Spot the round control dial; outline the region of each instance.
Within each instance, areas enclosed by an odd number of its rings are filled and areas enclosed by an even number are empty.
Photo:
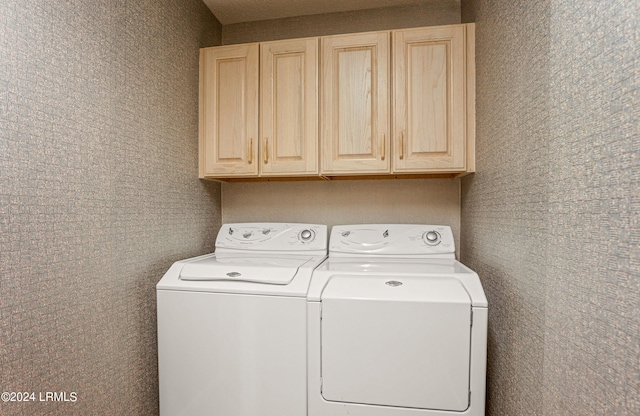
[[[299,237],[300,240],[304,242],[308,242],[312,241],[315,237],[315,233],[311,230],[307,229],[304,229],[304,230],[300,232]]]
[[[432,231],[425,232],[423,235],[423,239],[427,245],[436,245],[440,243],[440,238],[441,240],[440,234],[437,232],[432,230]]]

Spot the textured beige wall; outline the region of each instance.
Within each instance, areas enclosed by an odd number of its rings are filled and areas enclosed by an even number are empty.
[[[476,21],[477,81],[477,173],[462,180],[462,260],[478,271],[489,299],[488,416],[640,415],[640,111],[640,17],[638,0],[517,2],[488,0],[465,0],[462,5],[463,21]]]
[[[222,213],[224,222],[257,221],[296,221],[324,223],[329,225],[368,222],[398,223],[439,223],[452,226],[457,243],[460,235],[459,228],[459,180],[383,180],[247,183],[223,183]],[[460,23],[460,2],[446,0],[430,0],[415,6],[389,8],[310,16],[228,25],[223,26],[223,43],[228,44],[310,36],[316,36],[363,31],[392,29],[408,27]]]
[[[220,43],[220,25],[200,0],[115,2],[54,0],[32,2],[1,0],[0,11],[0,391],[35,392],[36,402],[0,402],[0,415],[158,415],[155,285],[173,261],[211,251],[220,221],[220,186],[197,179],[198,85],[198,48]],[[39,392],[77,392],[76,403],[39,402]]]
[[[330,225],[365,223],[421,223],[451,225],[457,244],[460,236],[459,179],[404,179],[402,180],[365,180],[343,181],[293,182],[236,183],[225,183],[222,187],[223,222],[272,221],[284,221],[317,223]]]
[[[231,44],[314,36],[321,36],[337,34],[381,30],[460,23],[460,2],[448,0],[425,0],[414,6],[404,6],[306,16],[233,24],[223,26],[223,44]]]

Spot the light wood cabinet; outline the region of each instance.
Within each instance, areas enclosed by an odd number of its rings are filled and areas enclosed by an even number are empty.
[[[389,143],[390,132],[389,117],[389,72],[390,44],[389,31],[359,34],[322,37],[322,114],[321,118],[322,168],[322,175],[352,174],[377,174],[390,172]]]
[[[260,96],[260,118],[261,146],[260,171],[262,176],[281,176],[318,174],[318,38],[311,38],[261,43],[260,48],[261,59]]]
[[[200,115],[200,178],[221,178],[318,175],[318,38],[302,39],[207,48],[201,50]]]
[[[393,141],[394,145],[393,172],[397,173],[432,172],[462,172],[467,170],[467,86],[466,25],[456,25],[454,26],[434,27],[393,31],[393,68],[394,78],[393,115]]]
[[[475,171],[475,33],[473,24],[464,24],[278,41],[207,48],[200,50],[200,178],[235,180],[254,178],[300,177],[329,179],[344,177],[454,177]]]
[[[217,177],[258,176],[257,150],[258,146],[258,84],[259,80],[258,43],[251,44],[217,47],[202,49],[200,55],[200,161],[199,168],[201,177]]]

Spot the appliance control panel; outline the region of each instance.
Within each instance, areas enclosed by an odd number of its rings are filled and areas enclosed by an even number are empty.
[[[348,225],[334,226],[331,233],[329,248],[330,253],[340,253],[356,255],[397,256],[417,257],[422,256],[428,257],[446,254],[455,255],[455,244],[451,227],[442,225],[389,224],[363,224],[359,225]]]
[[[327,250],[327,225],[288,223],[234,223],[232,224],[224,224],[219,231],[216,241],[216,248],[258,251],[304,251]]]

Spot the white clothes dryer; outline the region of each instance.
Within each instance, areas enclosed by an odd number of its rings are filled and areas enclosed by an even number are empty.
[[[160,412],[161,416],[198,415],[249,416],[299,416],[307,414],[307,340],[306,297],[313,270],[327,257],[327,230],[325,225],[268,223],[223,224],[217,236],[215,253],[175,262],[157,285]]]
[[[308,416],[334,416],[341,415],[362,416],[482,416],[485,411],[486,352],[488,304],[477,274],[455,259],[455,246],[452,231],[448,226],[367,224],[333,227],[329,245],[329,257],[314,273],[308,295],[309,357]]]

